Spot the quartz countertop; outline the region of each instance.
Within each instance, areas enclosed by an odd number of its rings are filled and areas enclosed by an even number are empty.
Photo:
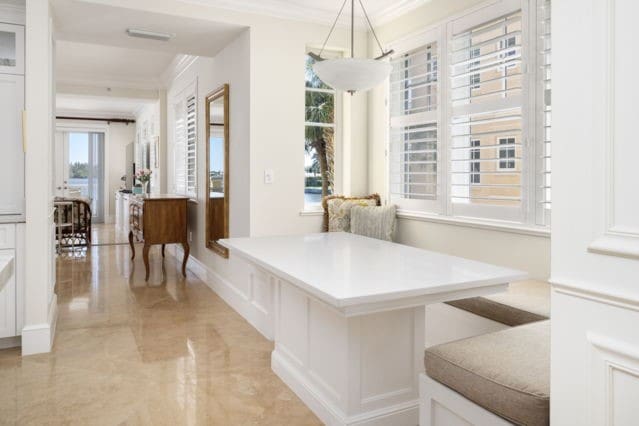
[[[221,244],[230,249],[231,253],[248,259],[337,308],[372,302],[384,302],[403,298],[429,295],[508,283],[528,278],[525,272],[461,258],[390,242],[373,239],[349,233],[323,233],[297,236],[234,238],[220,240]]]
[[[0,257],[0,291],[2,291],[9,280],[13,272],[14,260],[14,256],[5,255],[1,254]]]

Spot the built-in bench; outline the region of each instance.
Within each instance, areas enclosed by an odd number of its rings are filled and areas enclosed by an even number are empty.
[[[508,292],[482,297],[477,297],[448,302],[449,305],[512,327],[527,324],[533,322],[545,320],[550,318],[550,287],[547,282],[533,281],[524,281],[510,284]]]
[[[486,426],[515,424],[519,425],[538,426],[549,424],[550,362],[550,321],[543,321],[457,341],[429,348],[425,352],[425,374],[420,377],[420,426],[432,426],[481,425]]]
[[[523,281],[510,284],[508,291],[494,295],[464,299],[426,306],[426,346],[432,346],[470,337],[476,336],[538,321],[550,319],[550,287],[548,283],[539,281]]]

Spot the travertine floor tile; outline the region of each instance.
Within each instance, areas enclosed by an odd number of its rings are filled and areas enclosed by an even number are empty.
[[[59,313],[56,338],[52,353],[22,358],[18,349],[0,350],[0,424],[157,425],[317,425],[321,423],[310,411],[275,375],[270,368],[271,344],[192,274],[182,278],[176,260],[167,254],[164,262],[156,249],[152,253],[152,272],[149,282],[145,282],[140,256],[131,263],[129,247],[125,245],[91,247],[83,257],[63,256],[58,259],[57,291],[59,303]],[[104,225],[96,230],[98,241],[119,241],[115,232]]]

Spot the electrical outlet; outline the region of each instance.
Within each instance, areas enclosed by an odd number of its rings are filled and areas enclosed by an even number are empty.
[[[265,169],[264,172],[264,183],[267,184],[272,184],[274,181],[274,171],[271,169]]]
[[[193,240],[193,236],[192,231],[189,231],[189,242],[192,242]]]

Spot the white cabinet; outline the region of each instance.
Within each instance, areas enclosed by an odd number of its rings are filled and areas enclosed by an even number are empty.
[[[19,345],[19,340],[11,339],[3,339],[19,336],[23,327],[24,281],[24,224],[0,224],[0,348]]]
[[[0,334],[0,338],[11,337],[16,335],[16,297],[15,250],[0,250]]]
[[[129,229],[129,200],[130,194],[127,194],[118,192],[115,196],[116,208],[116,229],[128,233]]]
[[[24,75],[24,26],[0,22],[0,73]]]
[[[22,111],[24,107],[24,76],[8,74],[0,74],[0,150],[1,154],[0,159],[0,215],[7,215],[22,214],[24,209],[24,154],[22,136]]]

